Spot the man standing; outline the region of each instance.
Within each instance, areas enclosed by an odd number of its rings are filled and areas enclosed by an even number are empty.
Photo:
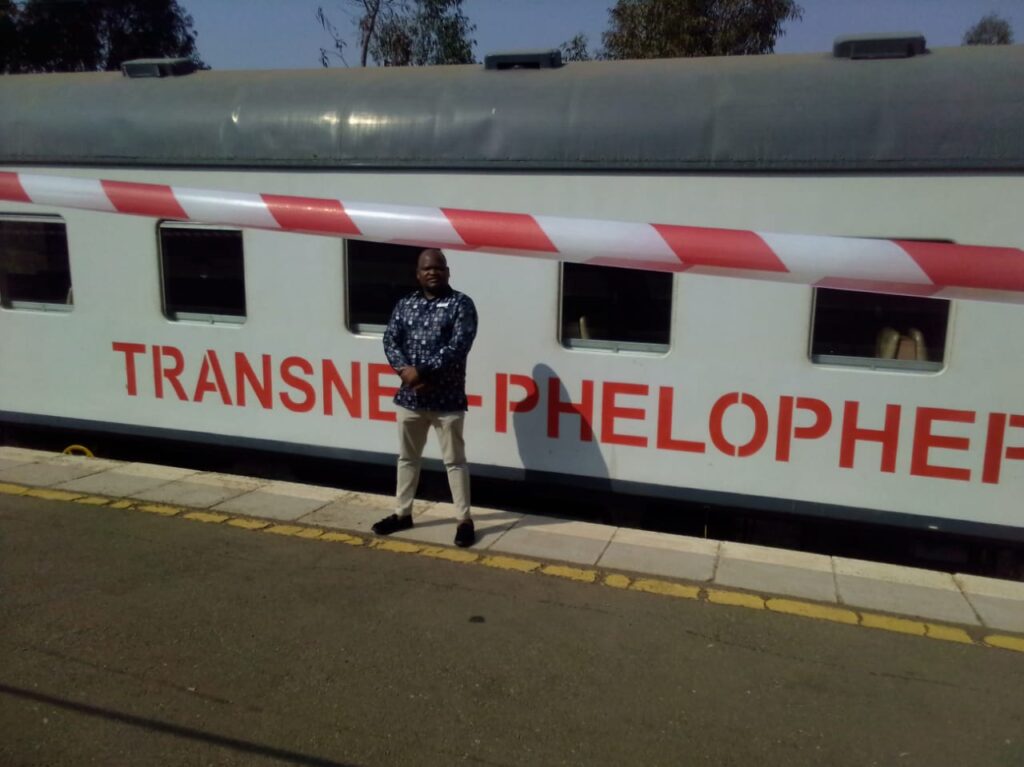
[[[470,516],[470,482],[463,437],[463,429],[467,404],[465,389],[466,361],[477,331],[477,314],[472,298],[449,287],[449,271],[444,254],[438,249],[425,249],[419,255],[416,275],[420,290],[400,299],[393,311],[384,336],[384,349],[389,363],[401,377],[402,384],[394,399],[397,406],[400,444],[397,475],[396,512],[373,524],[373,533],[385,535],[412,527],[412,507],[418,483],[423,449],[431,425],[438,436],[458,521],[454,542],[463,548],[475,542],[474,524]]]

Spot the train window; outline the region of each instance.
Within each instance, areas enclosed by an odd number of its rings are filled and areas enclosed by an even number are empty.
[[[673,279],[672,274],[624,268],[570,263],[562,263],[561,305],[562,343],[569,348],[591,348],[608,350],[665,352],[669,346]]]
[[[383,334],[396,302],[415,288],[416,262],[422,247],[407,246],[365,241],[347,240],[346,245],[347,319],[348,328],[356,333]]]
[[[10,309],[32,309],[48,311],[70,311],[73,307],[73,298],[65,223],[57,217],[0,216],[0,305]]]
[[[949,300],[816,288],[812,328],[811,357],[815,363],[855,365],[886,369],[928,371],[940,370],[943,365],[950,305]]]
[[[244,322],[246,311],[242,234],[239,230],[164,222],[159,225],[160,257],[164,312],[169,319],[209,322],[238,323]]]

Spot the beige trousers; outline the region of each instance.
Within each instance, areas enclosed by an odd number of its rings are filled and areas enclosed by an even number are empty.
[[[430,427],[433,426],[439,441],[457,518],[460,522],[470,519],[470,479],[463,436],[465,412],[414,411],[397,406],[400,446],[397,470],[396,513],[401,516],[411,514],[420,473],[423,451]]]

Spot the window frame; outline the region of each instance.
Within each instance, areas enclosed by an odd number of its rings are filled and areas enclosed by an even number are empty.
[[[425,248],[420,246],[406,245],[376,240],[365,240],[346,238],[343,241],[342,259],[344,314],[345,328],[353,335],[374,338],[383,338],[387,328],[387,320],[381,324],[376,323],[354,322],[353,317],[353,309],[351,297],[352,283],[352,273],[349,248],[352,243],[362,244],[369,243],[382,246],[406,249],[416,252],[416,257]],[[409,264],[410,270],[403,278],[405,285],[400,298],[415,291],[416,261],[414,257]],[[389,319],[397,298],[387,309],[387,315]]]
[[[860,370],[914,374],[937,374],[943,372],[948,366],[955,303],[952,299],[906,296],[912,298],[919,298],[946,302],[947,306],[946,319],[941,361],[904,360],[873,357],[864,357],[848,355],[815,354],[813,350],[815,341],[819,294],[820,290],[845,290],[840,288],[824,288],[812,286],[811,312],[808,337],[807,358],[812,365],[830,366]],[[866,291],[845,291],[843,292],[860,293],[871,295],[899,295]]]
[[[559,344],[567,350],[581,352],[603,352],[617,354],[634,354],[640,356],[648,356],[665,357],[671,352],[675,335],[673,331],[674,320],[676,315],[676,300],[678,289],[677,275],[672,272],[654,272],[658,274],[663,274],[670,279],[669,307],[667,332],[668,340],[664,343],[624,341],[608,339],[586,339],[565,337],[565,265],[570,264],[592,267],[596,269],[618,268],[623,269],[632,269],[632,267],[610,267],[584,263],[559,261],[559,267],[557,289],[557,326],[556,338]],[[633,271],[653,271],[636,269]]]
[[[71,271],[71,252],[67,229],[67,223],[63,216],[55,214],[32,214],[0,212],[0,221],[10,221],[28,223],[57,223],[63,227],[67,263],[68,285],[67,300],[63,303],[39,301],[11,300],[4,296],[0,296],[0,309],[11,311],[33,311],[54,314],[69,314],[75,310],[74,295],[74,284]]]
[[[160,289],[161,312],[166,321],[232,327],[239,327],[247,322],[249,314],[248,287],[246,279],[245,236],[242,228],[222,225],[197,223],[188,221],[166,220],[158,220],[156,226],[157,254]],[[187,229],[238,233],[241,247],[242,282],[243,295],[245,300],[244,314],[240,315],[196,312],[172,312],[168,310],[166,275],[164,265],[164,245],[161,233],[164,229]]]

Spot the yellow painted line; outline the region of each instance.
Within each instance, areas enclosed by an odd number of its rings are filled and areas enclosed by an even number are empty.
[[[350,545],[359,546],[364,545],[364,540],[359,537],[345,533],[337,532],[325,532],[318,540],[324,541],[345,543]]]
[[[858,625],[858,613],[846,609],[782,598],[771,598],[766,601],[766,607],[773,611],[788,614],[853,625]]]
[[[592,583],[596,582],[598,573],[594,570],[560,565],[546,565],[541,568],[540,572],[546,575],[567,579],[579,582]]]
[[[482,557],[481,564],[486,566],[498,569],[515,571],[520,572],[531,572],[539,568],[541,563],[536,561],[512,557],[497,555],[491,555]]]
[[[639,591],[666,596],[689,599],[698,599],[700,594],[700,588],[693,586],[655,579],[640,578],[634,581],[629,589]]]
[[[227,521],[228,525],[248,530],[259,530],[267,527],[271,524],[268,522],[250,519],[240,518],[234,518]]]
[[[1002,635],[987,635],[984,639],[985,644],[994,647],[1024,653],[1024,638]]]
[[[55,501],[73,501],[84,496],[84,493],[79,493],[61,490],[42,488],[29,489],[24,495],[36,498]]]
[[[199,522],[217,524],[229,519],[229,515],[219,513],[196,511],[184,513],[183,518]]]
[[[763,597],[753,594],[716,589],[706,589],[707,600],[712,603],[732,606],[736,606],[754,609],[765,609],[765,601]]]
[[[463,549],[454,549],[442,547],[428,547],[423,548],[421,553],[426,556],[464,564],[475,563],[480,557],[480,555]]]
[[[135,510],[165,516],[175,516],[185,510],[182,508],[168,505],[156,504],[143,504],[134,507]],[[122,508],[132,508],[131,504]]]
[[[594,569],[547,563],[518,557],[478,553],[461,549],[425,545],[397,539],[367,539],[345,532],[324,530],[307,526],[281,524],[162,504],[151,504],[46,488],[33,488],[11,483],[0,483],[0,494],[29,496],[47,500],[68,501],[114,509],[131,509],[164,516],[182,516],[190,520],[212,523],[224,522],[236,528],[358,546],[368,544],[373,548],[398,553],[418,554],[447,561],[469,564],[476,563],[492,568],[525,573],[535,572],[583,583],[599,583],[605,586],[685,599],[701,599],[702,587],[654,578],[638,578]],[[775,612],[941,640],[1009,650],[1024,653],[1024,637],[1000,634],[990,634],[977,641],[963,628],[907,618],[856,611],[844,608],[785,598],[768,598],[745,592],[706,588],[702,593],[708,603],[759,609],[769,609]]]
[[[624,575],[613,573],[604,575],[603,584],[610,587],[620,589],[628,589],[632,581],[630,578]]]
[[[861,626],[893,632],[919,636],[926,636],[927,628],[924,622],[908,619],[870,613],[861,613]]]
[[[75,503],[94,506],[103,506],[108,504],[111,499],[100,496],[86,496],[81,498],[75,499]]]
[[[967,644],[976,644],[970,636],[965,630],[960,628],[942,625],[926,623],[927,632],[926,637]]]
[[[413,554],[420,553],[424,547],[419,545],[400,540],[389,539],[375,541],[371,544],[373,548],[396,553],[406,553]]]
[[[289,536],[295,536],[307,528],[293,525],[273,525],[263,529],[262,532],[278,535]]]

